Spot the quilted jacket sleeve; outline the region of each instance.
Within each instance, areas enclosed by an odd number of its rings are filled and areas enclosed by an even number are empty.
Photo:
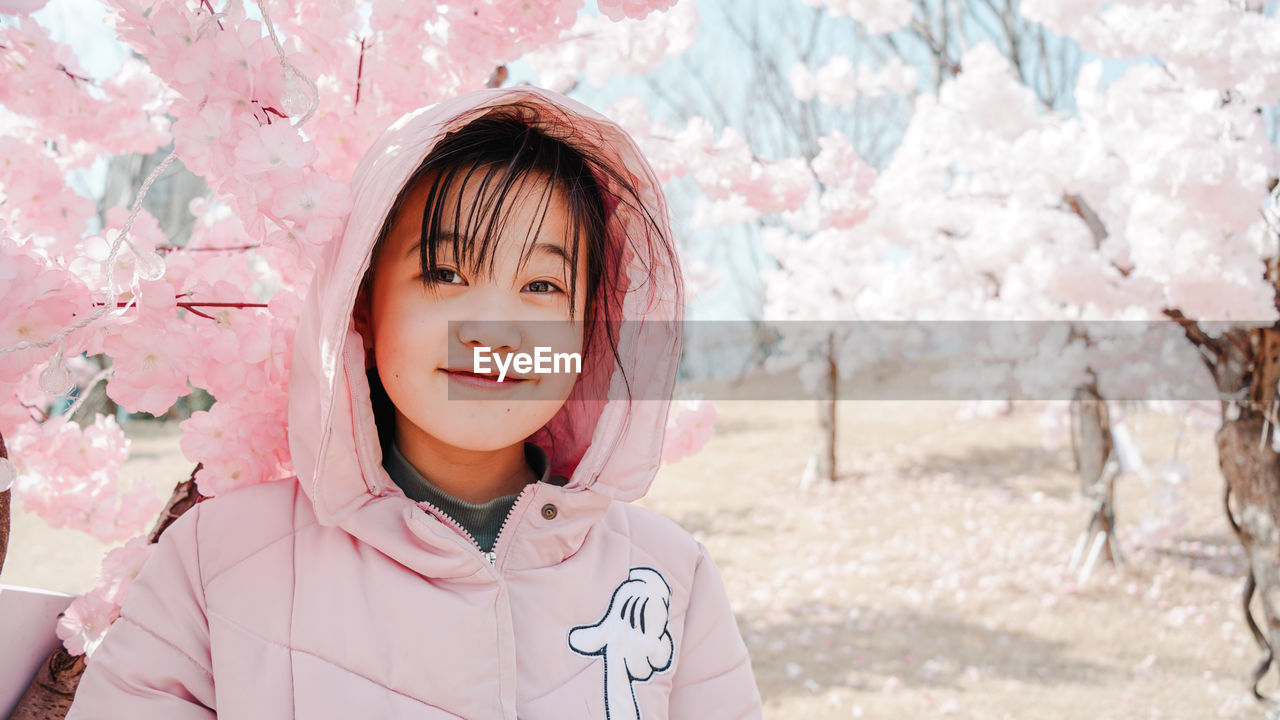
[[[737,626],[719,570],[703,545],[699,543],[700,554],[690,595],[690,603],[684,623],[683,635],[670,698],[669,713],[672,720],[748,719],[762,717],[762,704],[747,649]]]
[[[181,720],[205,720],[216,717],[204,590],[196,543],[200,506],[196,504],[165,529],[127,593],[118,618],[90,658],[66,720],[92,720],[154,718]]]

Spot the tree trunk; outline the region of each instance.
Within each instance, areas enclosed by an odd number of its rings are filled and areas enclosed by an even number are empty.
[[[837,479],[836,470],[836,439],[837,429],[836,422],[837,404],[836,393],[838,381],[834,335],[828,335],[825,357],[826,369],[823,392],[819,396],[818,402],[819,438],[815,449],[816,459],[817,477],[832,483]]]
[[[1277,520],[1280,516],[1280,457],[1266,447],[1259,449],[1258,442],[1263,433],[1264,420],[1254,412],[1223,424],[1216,434],[1220,467],[1226,483],[1224,500],[1230,524],[1245,549],[1249,563],[1243,602],[1247,623],[1264,655],[1254,670],[1252,688],[1255,696],[1262,698],[1257,686],[1274,659],[1274,651],[1280,641],[1280,582],[1276,581],[1280,566],[1280,533],[1277,528]],[[1255,589],[1259,596],[1265,631],[1258,628],[1249,607]]]
[[[2,573],[8,545],[10,526],[11,489],[0,492],[0,573]],[[2,435],[0,435],[0,458],[8,458],[7,451]]]
[[[65,718],[74,698],[78,683],[86,666],[85,655],[72,656],[59,644],[40,668],[10,716],[10,720],[49,720]]]
[[[1224,421],[1215,436],[1219,451],[1219,464],[1225,481],[1224,504],[1230,525],[1244,548],[1248,559],[1248,571],[1242,595],[1242,603],[1246,621],[1263,655],[1253,671],[1252,691],[1257,698],[1264,699],[1257,686],[1275,660],[1275,650],[1280,640],[1280,491],[1280,457],[1271,447],[1276,421],[1277,383],[1280,379],[1280,327],[1251,330],[1244,342],[1232,336],[1229,341],[1206,346],[1215,348],[1218,355],[1215,374],[1219,389],[1225,394],[1240,397],[1239,389],[1247,388],[1247,393],[1230,412],[1224,412]],[[1264,628],[1258,627],[1249,605],[1255,590],[1260,597]]]
[[[1073,403],[1073,417],[1078,419],[1078,443],[1073,442],[1081,481],[1081,493],[1093,503],[1085,532],[1088,539],[1093,539],[1098,532],[1103,532],[1108,540],[1103,547],[1106,559],[1115,564],[1116,558],[1112,552],[1114,537],[1114,483],[1115,473],[1106,471],[1106,463],[1115,450],[1110,430],[1109,412],[1106,402],[1101,398],[1095,381],[1076,391]],[[1077,428],[1073,428],[1073,439],[1077,433]]]
[[[60,643],[50,654],[33,679],[8,720],[61,720],[69,710],[81,677],[86,667],[86,659],[84,655],[71,656]],[[164,530],[186,511],[206,498],[196,490],[194,476],[202,466],[198,464],[188,479],[177,485],[165,507],[161,512],[148,537],[150,543],[156,543]]]

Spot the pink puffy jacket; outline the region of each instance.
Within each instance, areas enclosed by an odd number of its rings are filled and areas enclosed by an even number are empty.
[[[577,138],[591,143],[632,176],[668,238],[668,210],[659,182],[633,142],[615,123],[564,95],[526,86],[471,92],[403,116],[376,141],[352,176],[353,208],[341,240],[326,247],[299,321],[289,381],[289,441],[296,476],[224,493],[194,507],[166,530],[126,597],[122,613],[89,663],[68,718],[265,719],[456,718],[657,720],[761,717],[761,697],[718,570],[704,547],[674,522],[630,503],[645,493],[657,472],[682,343],[681,273],[660,254],[643,259],[626,250],[626,268],[657,262],[658,283],[637,283],[619,300],[624,324],[619,350],[636,398],[629,404],[614,368],[584,373],[565,407],[532,441],[548,449],[547,432],[556,433],[551,472],[571,478],[567,484],[532,483],[520,494],[497,541],[492,564],[450,519],[406,497],[384,471],[365,370],[365,356],[350,315],[377,233],[401,187],[442,132],[491,105],[510,100],[532,101],[542,109],[537,123],[563,131],[571,117]],[[610,221],[611,239],[634,222],[621,205]]]

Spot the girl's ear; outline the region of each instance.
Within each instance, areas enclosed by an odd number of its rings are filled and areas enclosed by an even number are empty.
[[[365,364],[367,369],[374,366],[373,341],[373,332],[371,320],[371,302],[369,296],[369,284],[366,280],[360,285],[353,309],[353,319],[356,331],[361,335],[366,356]]]

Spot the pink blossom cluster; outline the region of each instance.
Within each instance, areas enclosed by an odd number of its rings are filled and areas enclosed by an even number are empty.
[[[1157,67],[1134,66],[1102,92],[1095,90],[1101,66],[1085,66],[1077,91],[1079,116],[1040,112],[1037,100],[994,47],[982,43],[962,57],[963,72],[934,95],[922,96],[898,150],[870,190],[875,208],[852,243],[896,244],[903,261],[881,264],[880,281],[865,289],[851,312],[879,318],[888,309],[918,318],[943,308],[959,317],[1128,317],[1157,318],[1161,307],[1181,307],[1195,317],[1267,317],[1270,290],[1257,271],[1263,226],[1256,208],[1265,193],[1265,161],[1274,154],[1247,106],[1218,103],[1219,93],[1171,83]],[[1108,231],[1099,243],[1082,216],[1064,198],[1081,196]],[[848,277],[826,275],[842,291],[862,285]]]
[[[55,631],[67,652],[72,655],[86,655],[86,662],[105,637],[110,626],[120,615],[120,607],[103,599],[99,594],[91,592],[75,598],[58,620]]]
[[[9,347],[19,343],[40,341],[74,320],[89,304],[89,291],[74,274],[56,265],[52,265],[30,244],[19,246],[13,238],[0,228],[0,315],[0,347]],[[0,386],[14,388],[37,366],[42,367],[57,348],[32,347],[0,356]],[[66,352],[73,355],[79,352],[74,342]],[[0,423],[0,434],[13,428]]]
[[[997,47],[981,42],[962,55],[959,74],[934,93],[919,96],[899,147],[871,185],[850,195],[869,198],[853,226],[827,218],[816,232],[804,226],[777,230],[765,242],[782,267],[766,273],[766,316],[820,318],[826,305],[850,319],[1161,319],[1165,308],[1180,308],[1188,317],[1271,322],[1277,317],[1273,291],[1261,269],[1275,245],[1262,209],[1278,155],[1256,106],[1271,96],[1258,90],[1276,63],[1260,61],[1250,68],[1240,59],[1275,41],[1257,35],[1257,14],[1219,4],[1111,3],[1079,16],[1079,4],[1027,3],[1076,33],[1111,33],[1111,51],[1122,58],[1134,48],[1169,61],[1166,65],[1134,63],[1104,87],[1101,61],[1086,62],[1078,78],[1073,112],[1048,112]],[[1106,368],[1117,392],[1152,369],[1114,366],[1125,357],[1113,347],[1091,347],[1049,338],[1043,348],[1064,373]],[[1181,16],[1188,26],[1242,27],[1243,44],[1227,48],[1219,31],[1191,37],[1174,27]],[[819,176],[849,162],[831,142],[813,165]],[[1157,22],[1171,40],[1162,40],[1141,18]],[[966,371],[971,378],[983,377],[982,361]],[[1194,60],[1183,52],[1192,45],[1204,54]]]
[[[832,56],[815,72],[802,62],[794,65],[787,76],[793,93],[798,100],[808,101],[816,98],[825,105],[840,106],[852,103],[858,96],[879,97],[892,93],[910,95],[915,92],[918,82],[918,74],[915,68],[895,56],[876,67],[866,64],[855,66],[847,55],[838,54]]]
[[[5,222],[9,231],[22,235],[35,235],[32,244],[43,246],[51,244],[57,238],[65,238],[70,230],[77,237],[95,211],[94,202],[80,195],[67,186],[64,176],[67,167],[49,152],[24,128],[18,127],[4,133],[4,120],[0,118],[0,152],[6,160],[0,166],[0,189],[6,196],[5,204],[0,207],[0,221]]]
[[[744,136],[732,127],[725,128],[717,139],[715,129],[706,119],[696,116],[690,119],[682,130],[672,131],[660,120],[653,120],[637,97],[631,96],[617,101],[605,111],[634,136],[664,182],[691,174],[704,196],[699,197],[692,223],[695,228],[753,221],[765,214],[797,211],[813,193],[814,177],[808,164],[802,158],[784,158],[773,162],[757,159]]]
[[[164,236],[156,219],[143,208],[139,211],[129,235],[130,245],[122,246],[110,268],[106,266],[112,248],[129,214],[128,209],[117,206],[107,210],[105,214],[105,227],[99,232],[83,238],[68,250],[68,269],[92,291],[105,297],[110,281],[122,298],[128,299],[140,263],[154,262],[157,247],[164,244]]]
[[[141,283],[135,298],[137,310],[112,328],[102,344],[103,351],[112,357],[114,372],[107,386],[107,395],[129,411],[143,411],[157,415],[163,414],[178,398],[188,394],[188,369],[191,363],[202,357],[192,324],[177,317],[173,285],[164,279]]]
[[[779,215],[795,226],[810,229],[852,227],[866,217],[872,204],[871,189],[876,177],[875,170],[861,159],[846,136],[836,131],[820,139],[821,153],[809,161],[794,157],[771,161],[757,159],[745,138],[733,128],[726,128],[718,135],[709,121],[700,117],[690,118],[683,129],[673,130],[660,119],[653,119],[638,97],[626,96],[605,111],[634,136],[665,182],[691,174],[703,194],[698,198],[691,224],[696,228],[756,221],[764,215]]]
[[[1238,93],[1256,106],[1272,106],[1280,99],[1280,18],[1253,8],[1246,2],[1222,2],[1218,0],[1192,0],[1176,3],[1161,3],[1138,0],[1107,2],[1100,0],[1027,0],[1020,8],[1026,17],[1061,35],[1073,37],[1085,51],[1116,59],[1160,58],[1163,65],[1180,83]]]
[[[872,34],[887,34],[904,28],[911,22],[913,15],[913,6],[910,0],[800,0],[807,5],[824,9],[832,17],[849,17],[860,23]]]
[[[665,183],[688,175],[697,167],[715,141],[715,127],[707,120],[699,116],[690,117],[683,128],[671,128],[660,118],[652,117],[644,100],[636,95],[624,95],[604,109],[604,114],[616,122],[632,136],[650,161],[660,180]]]
[[[165,142],[169,124],[163,113],[166,97],[164,87],[142,62],[132,58],[126,59],[118,72],[97,85],[98,93],[91,93],[92,79],[79,62],[71,47],[51,40],[47,30],[30,17],[20,17],[15,24],[0,27],[0,73],[7,79],[0,87],[0,104],[19,117],[41,118],[40,126],[26,128],[21,136],[27,139],[48,138],[70,144],[92,137],[92,146],[70,151],[63,156],[73,166],[80,166],[92,161],[98,152],[120,154],[152,152]],[[48,112],[49,99],[56,96],[58,100],[56,113]]]
[[[512,60],[520,56],[526,47],[536,47],[552,41],[563,31],[571,27],[582,4],[582,0],[529,0],[518,2],[477,1],[445,3],[443,16],[447,23],[449,40],[443,50],[457,61],[482,68],[492,65],[494,60],[503,61]]]
[[[147,561],[154,547],[145,535],[141,535],[108,552],[103,561],[95,587],[90,591],[74,599],[68,608],[59,618],[55,632],[61,640],[70,655],[85,655],[87,662],[105,637],[111,624],[118,618],[128,589]]]
[[[112,542],[132,536],[155,517],[163,504],[150,481],[140,480],[124,483],[118,479],[118,472],[128,455],[129,442],[113,417],[99,414],[85,429],[62,414],[41,422],[30,421],[10,438],[6,437],[11,456],[19,472],[14,492],[26,509],[39,515],[53,528],[71,527],[84,531],[103,542]]]
[[[47,4],[48,0],[4,0],[0,2],[0,13],[11,15],[24,16],[35,12],[39,10]]]
[[[597,4],[600,11],[603,15],[613,21],[622,21],[626,19],[644,19],[651,11],[665,11],[675,4],[679,0],[598,0]]]
[[[270,386],[258,395],[243,395],[235,399],[215,403],[209,411],[198,411],[180,425],[183,434],[179,444],[185,456],[204,464],[194,477],[202,494],[212,496],[238,488],[287,476],[289,465],[287,433],[287,394],[282,386]]]
[[[149,59],[151,69],[178,94],[169,111],[178,118],[173,133],[176,152],[189,169],[205,178],[217,194],[230,198],[251,238],[279,243],[314,261],[323,245],[342,230],[349,205],[341,183],[311,166],[320,157],[315,143],[301,134],[300,128],[289,122],[289,110],[305,92],[282,66],[280,57],[260,22],[245,18],[241,3],[229,3],[222,17],[211,16],[197,7],[162,4],[147,10],[131,2],[116,2],[116,28],[120,38]],[[318,59],[314,56],[296,58],[303,66]],[[266,222],[270,221],[278,230],[268,233]]]
[[[558,91],[567,91],[580,79],[595,87],[604,87],[621,75],[640,75],[657,69],[667,58],[685,53],[693,44],[698,24],[697,6],[693,0],[665,3],[668,7],[654,7],[665,11],[630,20],[612,16],[580,15],[574,25],[555,42],[522,56],[537,73],[539,85]],[[655,3],[633,2],[632,6],[651,5]],[[606,12],[605,4],[601,3],[601,12]]]
[[[662,462],[675,462],[683,458],[698,453],[714,434],[718,414],[712,402],[701,398],[685,398],[672,402],[673,412],[669,413],[663,444]]]
[[[820,153],[809,162],[823,189],[819,198],[820,226],[834,228],[850,228],[859,224],[869,215],[872,208],[871,191],[876,179],[876,171],[860,157],[847,136],[840,132],[832,132],[819,138]]]

